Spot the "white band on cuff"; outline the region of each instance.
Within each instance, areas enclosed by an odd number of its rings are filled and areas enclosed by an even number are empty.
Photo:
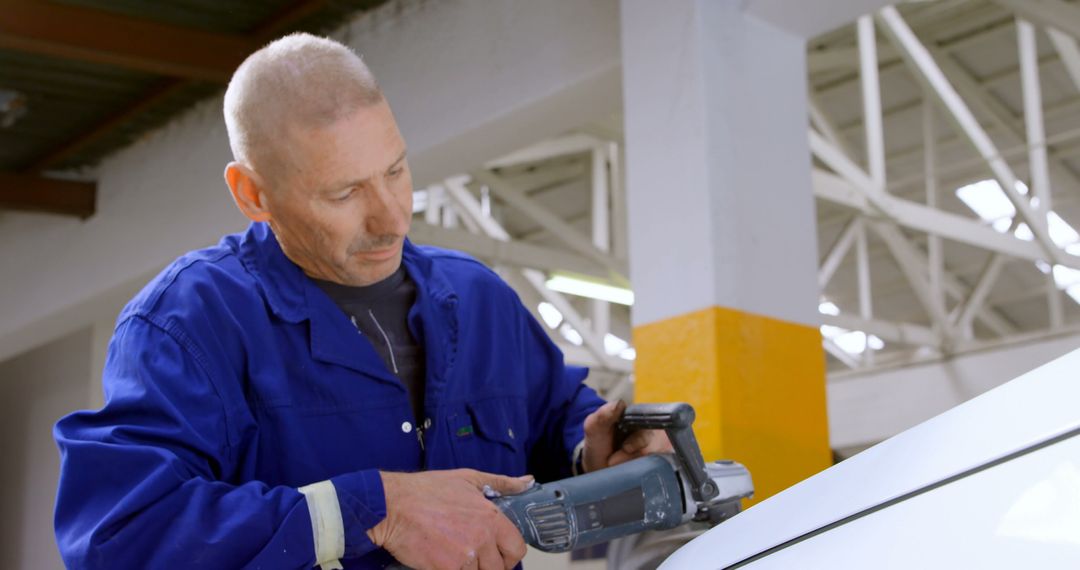
[[[584,439],[576,445],[572,454],[572,474],[575,476],[583,474],[584,468],[582,456],[585,442]],[[579,465],[582,465],[581,473],[579,473]]]
[[[316,559],[322,570],[339,570],[343,568],[339,560],[344,556],[345,544],[343,522],[335,487],[331,481],[327,480],[299,488],[298,491],[305,495],[311,520],[315,547]]]

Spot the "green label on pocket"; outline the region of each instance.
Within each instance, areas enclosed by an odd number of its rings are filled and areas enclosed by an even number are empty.
[[[473,434],[473,425],[467,425],[457,429],[456,434],[459,437],[465,437],[469,436]]]

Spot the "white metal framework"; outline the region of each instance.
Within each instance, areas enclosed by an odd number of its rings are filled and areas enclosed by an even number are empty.
[[[1080,235],[1062,237],[1062,230],[1080,227],[1080,152],[1080,5],[1054,0],[939,0],[891,6],[811,41],[808,46],[810,116],[808,134],[814,165],[812,183],[818,206],[822,339],[833,374],[905,364],[1080,330]],[[610,116],[559,138],[538,142],[419,191],[412,239],[467,251],[494,266],[519,293],[572,362],[593,366],[593,384],[616,397],[629,391],[632,368],[628,306],[554,291],[548,284],[553,274],[611,288],[628,288],[626,194],[622,184],[621,119]],[[965,200],[990,193],[1009,213],[1001,219],[988,219]]]
[[[1065,127],[1075,114],[1076,91],[1080,89],[1080,52],[1070,22],[1080,22],[1080,6],[1061,2],[947,0],[939,2],[889,7],[860,19],[852,30],[839,30],[812,41],[809,48],[811,101],[810,142],[815,161],[814,190],[819,202],[819,228],[826,246],[818,279],[824,294],[822,309],[827,351],[841,367],[856,369],[906,363],[979,349],[1013,339],[1030,341],[1033,331],[1051,335],[1075,331],[1076,305],[1080,298],[1072,276],[1080,267],[1080,250],[1073,231],[1080,180],[1064,149],[1080,132]],[[824,102],[851,102],[854,82],[861,84],[861,112],[840,126]],[[1012,212],[1003,220],[988,220],[969,201],[976,199],[1006,201]],[[854,285],[836,284],[833,280],[854,246]],[[880,273],[899,275],[904,287],[870,287]],[[1012,51],[1013,68],[986,73],[974,71],[999,67],[1003,51]],[[867,229],[885,247],[875,255],[866,254]],[[845,331],[854,331],[858,343],[837,346]],[[861,155],[851,142],[862,130],[866,143]],[[1055,107],[1047,106],[1043,86],[1054,87]],[[956,193],[957,188],[983,180],[976,192]],[[886,144],[886,117],[899,133]],[[1070,100],[1071,117],[1058,110]],[[870,334],[877,340],[880,351],[868,346]],[[878,305],[888,307],[888,314],[874,314]],[[878,44],[878,30],[888,42]]]

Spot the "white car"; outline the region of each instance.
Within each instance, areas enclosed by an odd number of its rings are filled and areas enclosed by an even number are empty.
[[[661,570],[716,569],[920,569],[924,568],[1033,569],[1080,569],[1080,353],[1079,349],[869,449],[757,505],[701,535],[679,549],[660,566]]]

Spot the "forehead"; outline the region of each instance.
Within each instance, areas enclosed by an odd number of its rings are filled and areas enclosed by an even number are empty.
[[[405,144],[389,106],[383,102],[375,105],[363,106],[339,118],[329,125],[318,127],[296,125],[291,128],[289,139],[293,146],[287,153],[291,158],[296,172],[315,185],[325,184],[334,180],[359,180],[380,174],[393,165],[405,151]]]

